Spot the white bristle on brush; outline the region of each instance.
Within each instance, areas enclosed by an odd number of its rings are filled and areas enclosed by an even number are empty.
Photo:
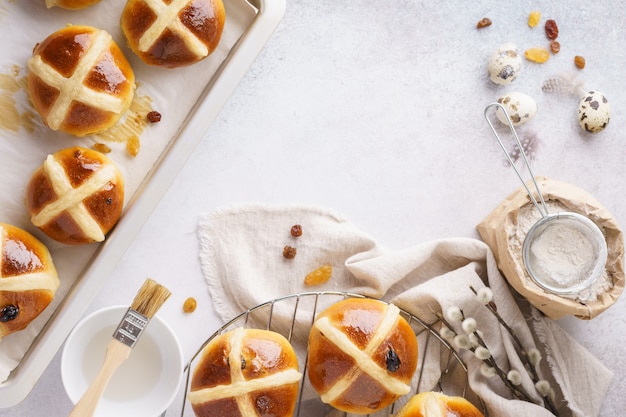
[[[132,304],[121,321],[106,349],[105,359],[96,377],[72,410],[69,417],[89,417],[93,415],[100,399],[104,392],[112,376],[117,369],[129,356],[134,346],[150,320],[169,297],[171,292],[153,280],[147,279],[137,293]]]

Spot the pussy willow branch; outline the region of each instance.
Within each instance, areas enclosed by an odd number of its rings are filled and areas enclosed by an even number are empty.
[[[522,344],[521,341],[514,331],[497,311],[496,305],[493,301],[485,304],[487,308],[505,329],[512,338],[520,353],[520,357],[530,374],[532,381],[536,384],[540,379],[536,369],[529,357],[527,351]],[[557,413],[556,406],[549,394],[542,397],[547,407],[554,415],[558,415]],[[471,291],[477,296],[477,292],[473,286],[470,286]]]
[[[530,396],[520,387],[515,386],[507,377],[506,373],[500,368],[493,357],[492,355],[487,359],[483,360],[483,362],[492,367],[496,372],[499,377],[503,382],[518,399],[529,402],[534,402]],[[484,341],[477,331],[472,332],[476,337],[478,341],[481,346],[488,349]],[[450,329],[453,328],[447,320],[441,315],[437,313],[438,318],[442,321],[442,323]],[[474,353],[475,353],[475,347],[468,349]]]

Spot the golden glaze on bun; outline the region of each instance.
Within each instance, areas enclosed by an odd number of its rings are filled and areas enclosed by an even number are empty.
[[[59,280],[49,252],[45,245],[27,232],[17,227],[0,222],[0,338],[7,335],[25,328],[50,304],[59,286]]]
[[[223,417],[256,416],[291,417],[293,413],[298,395],[301,376],[298,366],[297,358],[291,344],[281,335],[272,331],[240,328],[223,334],[212,340],[204,349],[201,357],[194,370],[188,398],[197,417],[219,416]]]
[[[76,136],[83,136],[103,131],[114,125],[128,109],[134,96],[135,84],[134,72],[123,54],[108,32],[89,26],[68,26],[50,35],[34,48],[32,56],[28,61],[28,89],[31,100],[36,110],[42,117],[45,124],[54,130],[60,130]]]
[[[124,182],[121,172],[111,160],[97,151],[80,147],[66,148],[48,156],[44,162],[33,174],[27,188],[26,205],[31,215],[32,223],[54,240],[67,244],[80,244],[103,241],[106,235],[120,218],[124,200]]]
[[[205,58],[215,50],[221,38],[225,21],[225,10],[222,0],[128,0],[121,16],[121,27],[131,49],[146,64],[171,68],[181,67],[193,64]]]
[[[94,5],[102,0],[45,0],[46,6],[50,8],[57,6],[65,9],[74,10],[82,9]]]
[[[395,417],[448,417],[452,416],[457,417],[484,417],[482,413],[470,402],[466,398],[455,396],[449,396],[436,392],[422,392],[412,397],[409,401]]]
[[[373,413],[389,405],[399,397],[408,393],[411,379],[417,367],[418,349],[416,336],[408,323],[399,313],[399,309],[393,305],[370,299],[351,298],[336,303],[318,315],[309,336],[308,376],[311,384],[323,401],[342,411],[359,414]]]

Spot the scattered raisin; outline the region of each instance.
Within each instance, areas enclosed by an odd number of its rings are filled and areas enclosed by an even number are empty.
[[[133,157],[137,156],[139,152],[140,148],[140,141],[138,136],[134,135],[129,138],[128,139],[126,145],[126,150],[129,155]]]
[[[242,356],[241,359],[241,370],[245,370],[245,369],[247,365],[246,359]]]
[[[305,276],[304,285],[310,286],[322,284],[327,282],[331,278],[332,272],[332,265],[324,265],[312,271]]]
[[[556,54],[560,52],[560,44],[558,41],[554,40],[550,42],[550,49],[553,54]]]
[[[577,55],[576,55],[574,59],[575,66],[579,69],[583,69],[585,67],[586,63],[585,58],[581,56]]]
[[[197,302],[196,301],[193,297],[188,297],[185,301],[183,305],[183,312],[186,313],[190,313],[194,312],[197,306]]]
[[[541,13],[538,11],[534,11],[529,14],[528,21],[528,26],[532,28],[538,25],[539,22],[541,18]]]
[[[529,60],[538,63],[543,63],[548,60],[550,56],[550,52],[546,48],[540,47],[534,47],[536,48],[531,48],[525,51],[525,57]]]
[[[478,22],[476,26],[479,30],[480,29],[490,26],[492,23],[492,22],[489,18],[485,17]]]
[[[0,322],[7,322],[16,319],[17,316],[19,312],[19,308],[13,305],[7,305],[0,310]]]
[[[546,35],[549,40],[553,40],[557,39],[559,32],[559,30],[556,21],[552,19],[548,19],[545,23],[545,31]]]
[[[161,121],[161,114],[157,111],[150,111],[147,115],[147,120],[151,123],[157,123]]]
[[[93,145],[93,149],[101,153],[106,154],[111,152],[111,148],[107,145],[102,143],[96,143]]]
[[[288,259],[292,259],[295,258],[297,251],[297,249],[288,245],[286,245],[283,249],[283,256]]]
[[[390,348],[387,352],[386,357],[386,364],[387,370],[391,372],[395,372],[400,368],[401,362],[397,354],[394,350]]]
[[[301,225],[297,224],[293,226],[292,227],[290,232],[292,237],[298,237],[302,235],[302,230]]]

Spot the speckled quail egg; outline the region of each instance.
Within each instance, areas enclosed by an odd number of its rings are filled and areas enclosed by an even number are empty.
[[[516,45],[512,43],[505,43],[497,49],[497,50],[491,57],[488,63],[488,71],[490,79],[496,84],[505,85],[510,83],[517,78],[520,73],[522,64],[522,57],[519,53]]]
[[[538,107],[534,99],[524,93],[518,92],[510,92],[502,96],[497,100],[506,110],[513,125],[518,126],[530,121],[537,114]],[[496,110],[496,116],[501,122],[508,125],[505,114],[499,106]]]
[[[609,124],[611,110],[608,100],[601,92],[595,91],[590,91],[582,97],[579,102],[578,115],[578,120],[581,128],[590,133],[597,133],[603,130]]]

